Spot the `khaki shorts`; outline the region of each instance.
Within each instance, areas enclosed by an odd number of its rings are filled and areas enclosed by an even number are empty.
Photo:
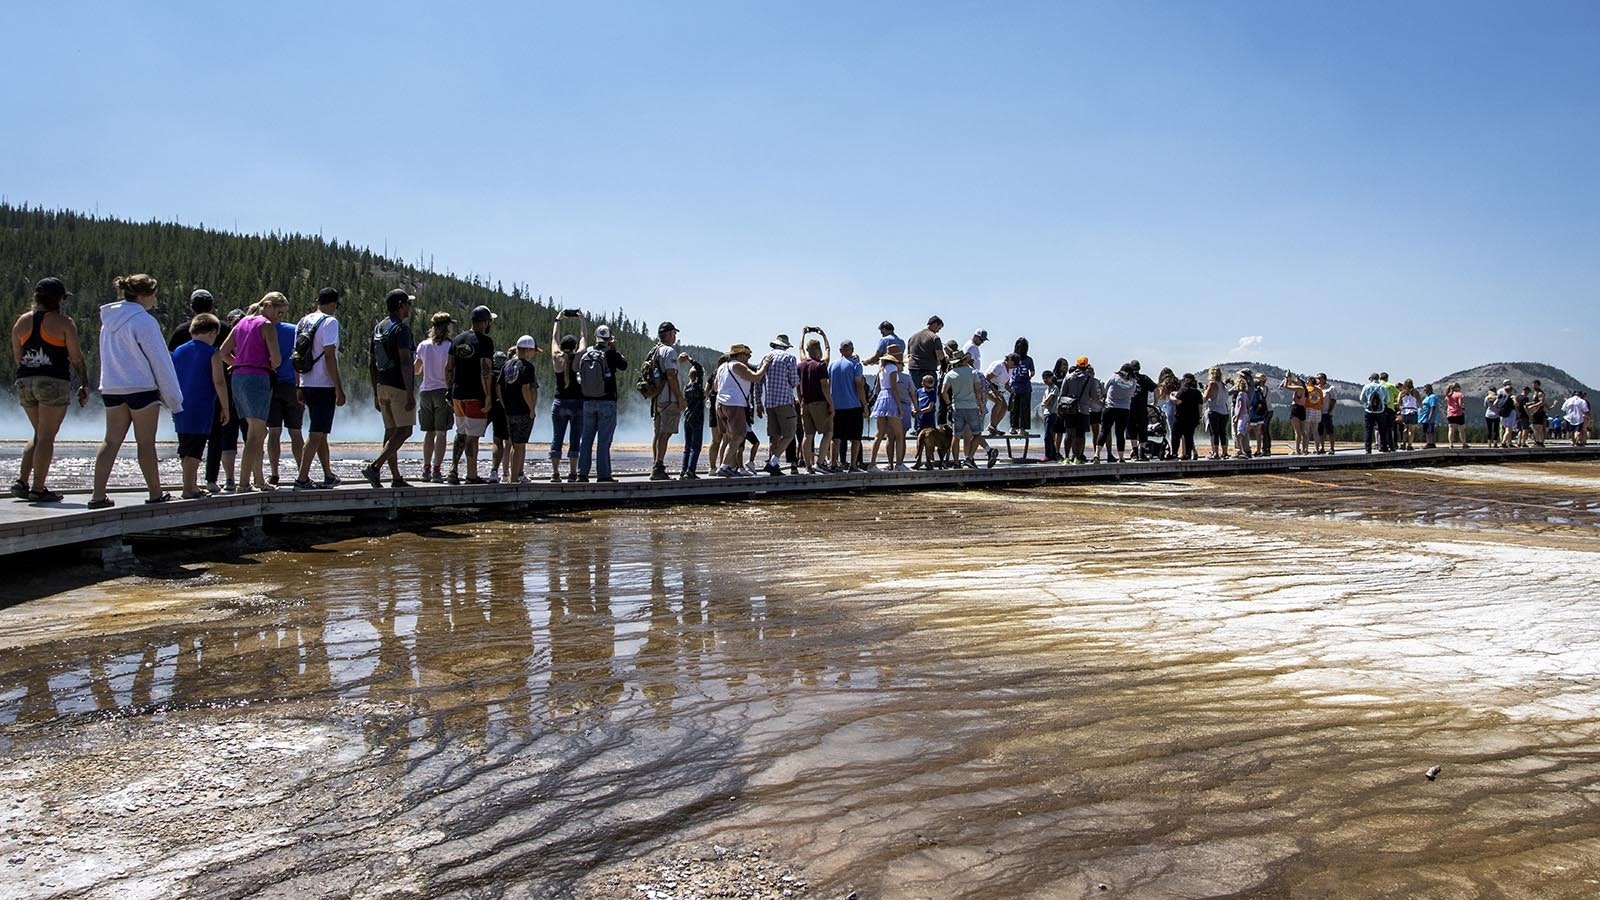
[[[672,436],[676,434],[681,424],[682,408],[674,402],[669,402],[656,407],[654,435],[659,436]]]
[[[802,418],[806,435],[823,434],[832,434],[833,416],[831,408],[827,401],[816,401],[805,404]]]
[[[436,389],[421,392],[418,399],[417,410],[422,430],[434,432],[448,432],[453,424],[453,411],[445,389]]]
[[[381,384],[377,386],[377,403],[386,429],[403,428],[412,428],[415,423],[415,408],[407,409],[409,394],[405,389]]]
[[[46,376],[30,376],[17,379],[14,385],[19,402],[24,407],[40,406],[49,407],[68,407],[70,403],[70,385],[67,380]]]
[[[767,409],[766,413],[767,421],[767,432],[770,442],[774,443],[787,440],[791,440],[796,436],[799,418],[798,412],[792,404],[787,404],[782,406]]]

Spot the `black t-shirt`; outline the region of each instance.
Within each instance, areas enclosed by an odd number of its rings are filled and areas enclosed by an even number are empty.
[[[378,384],[404,389],[405,384],[402,366],[409,368],[415,352],[415,345],[413,335],[408,323],[387,318],[377,328],[375,335],[386,334],[386,349],[391,365],[386,369],[378,370]],[[392,330],[388,330],[390,322],[394,323]]]
[[[914,334],[906,344],[907,366],[910,370],[933,371],[938,369],[938,354],[941,347],[941,342],[937,334],[929,329],[924,329]]]
[[[454,400],[469,400],[488,401],[484,394],[482,374],[482,361],[492,360],[494,352],[493,340],[489,335],[470,330],[457,336],[452,342],[451,352],[454,362],[449,397]]]
[[[503,386],[502,391],[503,405],[508,416],[529,416],[531,411],[524,401],[522,387],[527,384],[536,390],[538,385],[535,369],[532,362],[518,358],[512,358],[507,361],[502,371]]]
[[[1196,387],[1184,387],[1177,392],[1176,397],[1177,413],[1176,418],[1186,422],[1193,421],[1198,421],[1201,405],[1203,401],[1203,393]]]

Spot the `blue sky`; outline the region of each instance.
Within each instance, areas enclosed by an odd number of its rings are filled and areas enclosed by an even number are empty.
[[[695,344],[757,343],[809,323],[864,342],[887,317],[907,336],[934,312],[961,338],[981,326],[1002,344],[1027,334],[1038,358],[1087,354],[1103,369],[1132,357],[1185,369],[1243,356],[1357,379],[1375,367],[1422,380],[1490,360],[1543,359],[1600,385],[1593,337],[1600,326],[1600,3],[912,3],[434,4],[280,3],[9,4],[6,29],[22,47],[0,93],[9,139],[0,143],[0,192],[12,201],[241,229],[310,231],[510,282],[580,305],[675,321]]]

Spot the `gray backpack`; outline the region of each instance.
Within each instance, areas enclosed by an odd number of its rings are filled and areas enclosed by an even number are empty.
[[[607,383],[611,376],[604,349],[597,347],[589,347],[578,358],[578,381],[583,398],[594,399],[604,398],[607,393]]]

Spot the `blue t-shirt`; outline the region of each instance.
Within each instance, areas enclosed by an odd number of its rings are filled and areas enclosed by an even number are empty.
[[[881,338],[877,347],[876,356],[881,358],[885,350],[892,346],[898,346],[902,353],[906,350],[906,342],[897,336],[893,335],[889,335]]]
[[[1030,356],[1023,356],[1017,365],[1013,366],[1010,371],[1010,380],[1009,387],[1013,394],[1024,393],[1031,393],[1031,384],[1034,373],[1034,362]]]
[[[297,330],[296,325],[283,322],[278,322],[276,326],[281,362],[275,373],[277,382],[296,383],[296,373],[293,367],[292,356],[295,343]]]
[[[212,429],[212,420],[217,399],[212,377],[212,361],[217,348],[198,340],[191,340],[172,351],[172,357],[183,399],[183,411],[173,415],[175,430],[177,434],[209,434]]]
[[[836,410],[861,408],[862,404],[856,388],[856,379],[863,376],[863,367],[859,361],[841,356],[829,366],[828,373],[833,404]]]
[[[926,411],[918,413],[916,417],[916,425],[918,429],[935,427],[935,407],[938,396],[938,392],[934,389],[920,388],[917,391],[917,408],[921,409],[926,406]]]

